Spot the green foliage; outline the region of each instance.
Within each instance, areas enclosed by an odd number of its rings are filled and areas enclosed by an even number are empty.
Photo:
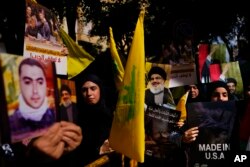
[[[87,22],[92,21],[94,26],[91,32],[91,36],[108,36],[109,27],[112,27],[118,51],[120,56],[126,59],[128,55],[128,51],[132,40],[134,29],[139,12],[142,6],[146,7],[146,12],[144,21],[145,47],[146,56],[159,56],[163,45],[168,41],[172,40],[177,44],[182,43],[185,38],[188,37],[192,38],[194,42],[193,44],[196,45],[202,40],[208,39],[209,34],[216,35],[225,35],[232,23],[232,18],[238,13],[246,14],[247,10],[242,10],[245,3],[241,0],[233,3],[223,2],[220,4],[227,4],[227,6],[218,4],[216,0],[205,1],[193,0],[123,0],[118,0],[107,3],[102,0],[72,0],[68,1],[64,0],[39,0],[37,1],[52,9],[56,9],[60,15],[66,15],[69,20],[75,20],[76,16],[76,8],[80,2]],[[74,25],[70,26],[69,31],[74,31]]]

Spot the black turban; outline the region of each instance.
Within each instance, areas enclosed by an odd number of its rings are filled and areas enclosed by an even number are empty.
[[[148,74],[148,78],[150,79],[153,74],[159,74],[165,81],[167,77],[166,71],[165,73],[165,69],[164,71],[161,67],[155,66],[151,68]]]

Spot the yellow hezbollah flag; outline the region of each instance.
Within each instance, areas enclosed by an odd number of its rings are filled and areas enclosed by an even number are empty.
[[[66,46],[68,50],[69,54],[67,57],[68,80],[69,79],[70,79],[77,75],[81,72],[86,68],[87,68],[89,64],[90,64],[94,61],[94,57],[93,57],[88,53],[71,38],[65,31],[61,28],[59,32],[61,39],[62,37],[63,42]]]
[[[187,112],[186,111],[186,104],[189,93],[189,91],[187,91],[180,99],[176,107],[176,111],[177,110],[181,112],[180,120],[178,121],[185,121],[186,119]]]
[[[113,35],[112,29],[110,26],[109,30],[110,34],[110,47],[111,55],[115,65],[115,83],[118,90],[120,90],[122,85],[124,74],[124,68],[120,59],[116,46],[115,41]]]
[[[134,35],[127,62],[126,65],[122,88],[119,92],[119,96],[113,121],[112,125],[111,132],[109,139],[111,147],[115,150],[125,155],[126,156],[139,162],[144,162],[145,141],[144,120],[144,109],[145,87],[145,61],[144,38],[144,29],[143,25],[144,17],[144,11],[142,11],[139,16],[134,34]]]

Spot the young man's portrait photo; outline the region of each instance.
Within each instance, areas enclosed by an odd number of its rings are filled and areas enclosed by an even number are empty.
[[[20,141],[24,139],[35,137],[41,135],[48,127],[54,123],[56,119],[55,94],[55,84],[53,78],[54,76],[52,63],[39,61],[35,59],[29,58],[24,58],[20,56],[14,56],[12,61],[15,64],[5,64],[10,66],[15,65],[12,69],[12,71],[7,71],[10,69],[6,67],[4,73],[11,73],[11,79],[7,78],[4,84],[8,111],[9,123],[11,138],[12,143]]]

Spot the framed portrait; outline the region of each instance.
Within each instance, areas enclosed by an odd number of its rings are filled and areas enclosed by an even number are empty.
[[[57,119],[57,98],[58,100],[57,82],[55,70],[55,65],[50,61],[38,61],[37,59],[27,58],[22,56],[7,54],[0,54],[0,58],[1,62],[0,66],[1,82],[3,93],[1,102],[3,110],[2,115],[3,124],[0,125],[4,127],[3,129],[8,133],[9,139],[13,143],[36,137],[43,134]]]

